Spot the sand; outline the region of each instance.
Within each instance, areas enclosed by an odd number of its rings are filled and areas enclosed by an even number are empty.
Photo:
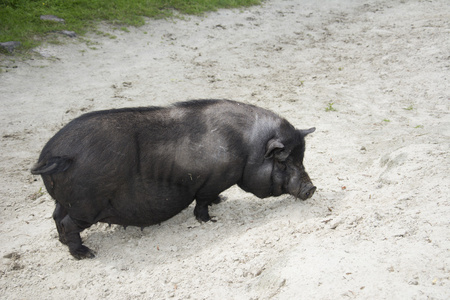
[[[64,36],[60,45],[50,44],[37,48],[35,59],[17,60],[2,56],[0,80],[1,174],[0,197],[0,299],[350,299],[448,299],[450,295],[450,205],[449,197],[450,99],[450,7],[447,0],[425,1],[343,1],[273,0],[249,9],[223,10],[198,17],[170,20],[148,20],[146,25],[126,32],[103,25],[103,33],[72,39]],[[274,111],[299,128],[317,127],[316,132],[307,137],[305,166],[318,190],[312,199],[303,202],[288,195],[261,200],[234,187],[225,192],[226,201],[209,209],[218,222],[201,224],[194,219],[192,205],[177,216],[161,224],[143,229],[98,224],[81,233],[86,245],[97,252],[95,259],[76,261],[58,240],[52,217],[54,202],[46,192],[41,179],[29,173],[46,141],[70,120],[86,112],[100,109],[168,104],[195,98],[227,98],[257,105]]]

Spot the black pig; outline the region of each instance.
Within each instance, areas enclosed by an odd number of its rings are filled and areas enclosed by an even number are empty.
[[[176,215],[196,200],[194,214],[199,221],[209,221],[208,205],[217,201],[220,193],[235,184],[261,198],[288,193],[304,200],[311,197],[316,190],[303,166],[305,146],[304,137],[316,129],[297,130],[286,120],[267,110],[254,106],[228,100],[196,100],[176,104],[169,107],[128,108],[91,112],[74,119],[51,138],[42,150],[38,163],[31,170],[32,174],[40,174],[49,193],[56,201],[56,208],[53,215],[61,242],[68,246],[71,254],[78,259],[94,257],[93,251],[83,245],[79,233],[97,222],[102,222],[143,227],[159,223]]]

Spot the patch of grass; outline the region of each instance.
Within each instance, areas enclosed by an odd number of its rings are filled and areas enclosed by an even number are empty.
[[[424,128],[424,126],[422,125],[418,125],[413,128]]]
[[[42,190],[42,186],[38,191],[29,196],[30,199],[34,201],[35,200],[44,195],[44,191]]]
[[[329,102],[326,108],[325,109],[326,112],[335,111],[337,111],[333,106],[334,103],[333,102]]]
[[[118,37],[114,35],[109,33],[98,30],[94,30],[93,32],[98,35],[100,36],[107,37],[111,39],[115,39]]]
[[[17,41],[22,42],[22,49],[29,49],[39,45],[48,33],[63,30],[74,31],[81,36],[88,31],[93,30],[99,21],[105,21],[123,28],[127,26],[142,26],[145,22],[144,17],[157,18],[172,17],[174,9],[183,14],[192,14],[199,15],[207,11],[212,11],[222,8],[233,8],[260,4],[262,0],[140,0],[39,0],[0,0],[0,42]],[[65,20],[64,23],[40,20],[40,15],[54,15]]]
[[[411,105],[405,108],[402,108],[405,110],[409,110],[407,111],[413,110],[413,106]]]
[[[383,122],[390,122],[390,120],[388,119],[383,119]]]

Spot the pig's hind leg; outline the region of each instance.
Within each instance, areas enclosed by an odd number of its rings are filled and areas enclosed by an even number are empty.
[[[61,230],[60,235],[60,240],[69,247],[69,250],[72,256],[73,256],[77,259],[91,258],[95,257],[94,252],[90,249],[82,244],[82,241],[80,236],[80,232],[87,228],[91,226],[91,224],[82,224],[83,222],[74,221],[70,216],[71,215],[66,214],[64,218],[60,222],[60,229],[57,224],[58,231]]]
[[[55,209],[53,213],[53,218],[55,222],[59,237],[60,242],[64,244],[67,244],[66,236],[65,236],[61,222],[66,216],[67,215],[67,211],[58,203],[56,203],[56,205]]]

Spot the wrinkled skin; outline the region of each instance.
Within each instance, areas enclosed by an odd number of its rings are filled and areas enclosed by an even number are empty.
[[[79,233],[93,224],[100,222],[144,227],[164,221],[177,214],[196,200],[194,214],[199,221],[211,221],[207,206],[220,201],[219,194],[235,184],[261,198],[290,194],[304,200],[314,195],[315,189],[303,165],[305,146],[304,137],[316,129],[296,130],[289,122],[269,111],[254,106],[227,100],[199,100],[175,104],[170,107],[131,108],[94,112],[83,115],[68,124],[50,139],[42,151],[37,164],[31,170],[33,174],[40,174],[49,193],[57,201],[53,215],[61,242],[67,245],[71,254],[78,259],[94,257],[94,253],[82,243]]]

